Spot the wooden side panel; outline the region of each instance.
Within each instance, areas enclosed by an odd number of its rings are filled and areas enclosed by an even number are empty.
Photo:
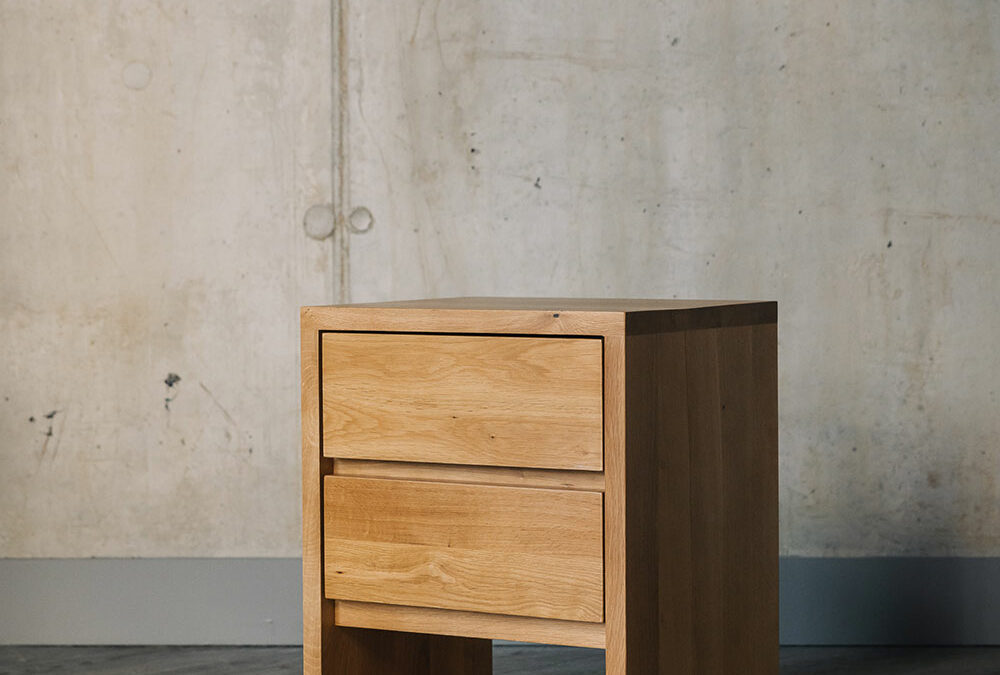
[[[727,617],[723,592],[726,572],[724,562],[728,546],[724,540],[725,504],[719,380],[718,345],[718,330],[691,331],[687,336],[686,354],[687,358],[690,449],[690,473],[693,593],[693,638],[695,673],[726,673],[727,651],[725,624],[732,618]]]
[[[606,672],[610,675],[624,675],[626,670],[626,461],[625,337],[621,336],[606,336],[604,340],[605,407],[605,576]]]
[[[657,335],[655,360],[657,413],[655,424],[656,443],[657,503],[658,601],[659,605],[658,656],[661,673],[693,673],[693,586],[691,512],[691,482],[687,387],[686,334],[681,331]]]
[[[656,537],[657,529],[657,453],[660,439],[657,434],[656,416],[660,408],[657,398],[657,363],[659,334],[627,335],[625,355],[626,483],[625,502],[626,562],[625,625],[626,673],[657,673],[658,652],[658,549]]]
[[[601,342],[597,339],[358,333],[330,333],[323,336],[323,407],[324,453],[331,457],[600,471],[603,467]]]
[[[624,485],[620,487],[615,461],[607,457],[606,491],[609,520],[609,546],[613,527],[624,527],[624,606],[613,616],[610,596],[606,672],[612,675],[671,673],[774,675],[778,671],[777,576],[777,429],[776,330],[774,324],[626,335],[625,341],[625,436]],[[621,555],[610,550],[609,561],[617,561]]]
[[[319,373],[319,334],[304,308],[301,317],[301,352],[302,471],[303,589],[303,668],[307,675],[329,671],[324,666],[330,659],[328,634],[333,627],[333,604],[323,598],[322,579],[322,531]]]
[[[779,581],[778,554],[779,547],[778,470],[779,459],[778,356],[777,323],[752,326],[751,341],[752,368],[751,405],[752,429],[751,439],[754,466],[746,472],[756,496],[756,510],[751,516],[754,522],[748,526],[761,535],[747,545],[746,554],[757,574],[753,579],[753,586],[748,589],[749,596],[760,599],[748,609],[753,619],[747,641],[749,646],[747,661],[755,673],[776,673],[779,654]]]
[[[325,480],[325,568],[327,598],[595,622],[603,621],[602,494],[594,492],[328,476]]]
[[[691,477],[691,520],[692,526],[694,673],[741,673],[774,675],[778,670],[778,615],[777,566],[778,562],[776,330],[774,324],[691,331],[687,338],[687,359]]]

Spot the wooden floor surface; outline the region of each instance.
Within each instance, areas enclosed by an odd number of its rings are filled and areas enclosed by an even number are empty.
[[[86,675],[190,674],[270,674],[301,673],[301,649],[297,647],[46,647],[0,646],[0,675],[67,673]],[[830,648],[797,647],[781,649],[781,675],[849,674],[854,675],[1000,675],[1000,648]],[[494,675],[596,675],[604,672],[603,651],[590,649],[507,644],[494,646]]]

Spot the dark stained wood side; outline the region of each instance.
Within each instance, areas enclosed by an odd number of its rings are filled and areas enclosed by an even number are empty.
[[[775,675],[778,667],[777,566],[778,562],[776,325],[764,324],[626,336],[626,599],[625,616],[626,670],[608,670],[609,674]]]
[[[779,468],[778,347],[778,332],[776,323],[753,326],[752,332],[752,349],[753,380],[752,399],[753,453],[757,459],[753,482],[762,497],[759,501],[755,515],[755,526],[764,534],[755,541],[751,556],[758,570],[757,585],[752,591],[759,600],[758,606],[754,608],[755,619],[750,640],[753,646],[748,660],[756,671],[775,674],[779,657],[779,506],[778,502]]]
[[[658,409],[656,364],[658,337],[655,333],[625,337],[625,419],[626,423],[625,480],[625,672],[629,674],[656,673],[659,650],[658,609],[658,581],[656,527],[657,474],[655,470],[658,447],[656,418]],[[607,672],[617,675],[610,667]]]
[[[436,635],[428,635],[429,647],[428,675],[463,675],[467,673],[474,675],[483,675],[492,673],[492,640],[486,639],[475,639]]]
[[[741,326],[775,322],[777,318],[777,303],[772,301],[728,304],[724,306],[705,305],[701,306],[681,307],[674,309],[652,309],[640,311],[628,311],[626,315],[626,334],[633,335],[684,330],[694,330]]]
[[[686,340],[687,395],[690,442],[690,472],[692,552],[694,673],[725,675],[727,659],[724,627],[727,620],[724,598],[726,544],[723,533],[725,504],[719,380],[718,329],[691,331]]]
[[[490,640],[339,627],[332,636],[332,657],[324,666],[324,675],[489,675],[492,671],[492,644]]]
[[[687,335],[687,362],[691,473],[694,660],[696,673],[740,673],[773,675],[778,670],[778,622],[777,567],[778,561],[776,332],[774,324],[693,331]]]
[[[692,559],[690,455],[687,402],[686,334],[682,332],[657,334],[655,369],[657,409],[656,425],[658,490],[656,510],[657,514],[659,632],[658,639],[660,672],[679,673],[693,673],[693,608]]]

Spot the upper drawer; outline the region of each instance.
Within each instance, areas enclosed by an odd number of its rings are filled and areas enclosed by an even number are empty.
[[[603,467],[602,400],[602,346],[599,338],[572,338],[368,333],[325,333],[322,342],[323,449],[326,456],[335,457],[600,471]]]

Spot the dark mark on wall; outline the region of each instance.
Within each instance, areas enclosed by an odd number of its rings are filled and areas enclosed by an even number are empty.
[[[534,183],[534,187],[538,189],[541,189],[540,178],[541,177],[537,177]]]
[[[58,410],[53,410],[43,416],[46,419],[53,419],[54,417],[58,412]]]
[[[46,437],[52,437],[53,435],[53,428],[50,424],[45,434]]]
[[[28,419],[28,420],[30,423],[34,423],[35,422],[35,418],[34,416],[30,416]]]
[[[170,372],[164,380],[163,380],[168,389],[174,387],[181,379],[181,377],[175,373]],[[173,396],[164,398],[164,409],[169,412],[170,410],[169,404],[176,398],[177,394]]]
[[[480,151],[478,149],[473,147],[474,148],[470,148],[470,154],[476,154]]]
[[[893,245],[891,239],[887,244],[887,248],[891,248],[892,246]]]
[[[553,318],[559,318],[560,314],[558,313],[553,313]]]
[[[670,44],[672,45],[670,46],[677,46],[677,45],[679,42],[679,37],[674,37],[676,38],[673,38]]]

